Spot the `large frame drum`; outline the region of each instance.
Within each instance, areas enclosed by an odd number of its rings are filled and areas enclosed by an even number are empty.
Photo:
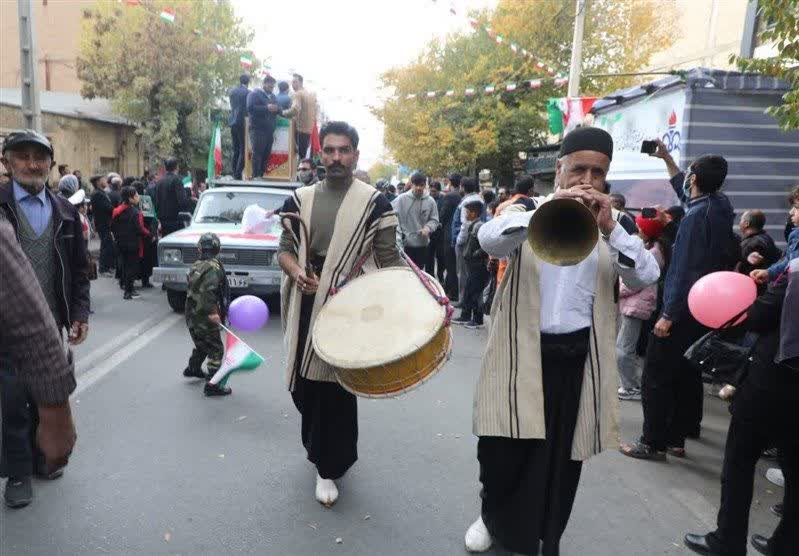
[[[452,345],[452,338],[448,320],[448,306],[439,302],[410,268],[394,267],[379,270],[359,277],[344,287],[328,300],[317,316],[312,333],[313,348],[322,360],[335,367],[338,381],[345,389],[358,396],[374,398],[397,396],[411,390],[433,376],[450,357]],[[424,275],[441,299],[445,299],[443,289],[434,278]]]

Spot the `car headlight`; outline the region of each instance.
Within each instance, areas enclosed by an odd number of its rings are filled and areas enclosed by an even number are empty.
[[[162,253],[162,263],[182,263],[182,253],[180,249],[164,249]]]

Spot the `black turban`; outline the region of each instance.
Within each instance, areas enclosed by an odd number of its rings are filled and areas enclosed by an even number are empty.
[[[573,130],[566,135],[562,141],[559,156],[560,157],[579,151],[595,151],[604,154],[612,161],[613,149],[613,140],[610,134],[606,131],[602,129],[594,127],[581,127]]]

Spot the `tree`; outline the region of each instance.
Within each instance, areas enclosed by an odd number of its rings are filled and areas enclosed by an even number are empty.
[[[792,88],[783,97],[783,104],[768,109],[768,113],[778,119],[783,129],[799,129],[799,4],[794,0],[759,0],[759,20],[766,23],[766,29],[759,36],[764,43],[772,43],[776,50],[775,56],[762,59],[749,59],[731,56],[731,62],[735,62],[743,71],[760,73],[782,79],[789,83]]]
[[[456,169],[472,174],[481,168],[488,168],[506,184],[512,179],[513,158],[521,151],[547,140],[546,98],[565,95],[565,90],[556,87],[550,78],[540,89],[530,90],[519,80],[547,76],[541,74],[534,63],[520,57],[483,31],[450,35],[443,41],[432,40],[414,63],[387,71],[382,77],[383,86],[394,92],[394,96],[373,112],[385,124],[385,142],[395,161],[439,175]],[[583,73],[629,73],[644,67],[654,53],[668,46],[675,36],[675,17],[672,3],[662,0],[592,0],[587,14],[584,47]],[[533,53],[564,75],[568,74],[575,4],[558,0],[500,0],[495,10],[472,13],[481,28],[486,25],[506,40]],[[582,95],[596,95],[630,84],[631,78],[618,77],[610,79],[585,77],[582,82]],[[473,87],[479,91],[490,85],[496,86],[498,92],[464,97],[464,88]],[[425,92],[455,90],[455,95],[426,98]],[[505,92],[506,83],[516,83],[517,91]],[[416,99],[406,99],[407,94],[418,94]]]
[[[392,163],[381,160],[378,160],[369,168],[368,173],[372,181],[375,182],[380,179],[384,179],[388,180],[397,173],[397,165]]]
[[[217,111],[228,87],[238,82],[240,58],[253,36],[235,16],[229,1],[203,2],[151,0],[132,6],[106,0],[100,0],[86,13],[77,65],[78,75],[82,82],[82,95],[87,98],[102,97],[110,99],[118,112],[136,124],[149,153],[161,157],[177,155],[185,167],[195,158],[206,156],[210,134],[210,114]],[[175,23],[169,23],[158,16],[166,8],[175,10]]]

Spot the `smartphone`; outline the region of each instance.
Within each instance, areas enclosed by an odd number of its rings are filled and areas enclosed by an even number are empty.
[[[641,212],[643,218],[650,219],[656,218],[657,214],[657,209],[652,207],[646,207],[648,208],[643,208]]]
[[[657,141],[643,140],[641,146],[641,153],[650,154],[654,154],[657,149]]]

